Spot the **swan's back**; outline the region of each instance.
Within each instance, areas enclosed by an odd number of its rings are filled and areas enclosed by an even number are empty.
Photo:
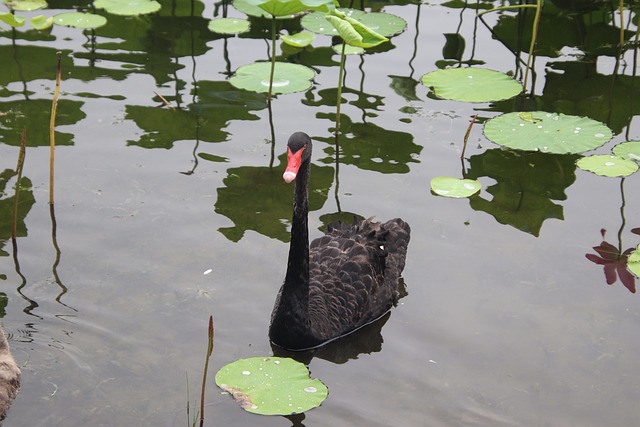
[[[326,340],[344,335],[374,321],[383,315],[397,303],[399,296],[399,279],[405,264],[406,252],[410,237],[410,226],[401,219],[394,219],[380,224],[369,219],[352,225],[337,223],[330,225],[326,235],[311,242],[309,260],[310,277],[309,294],[309,317],[311,330],[315,336],[321,340]]]

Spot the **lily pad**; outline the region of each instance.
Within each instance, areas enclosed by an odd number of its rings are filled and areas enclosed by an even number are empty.
[[[294,47],[303,48],[308,46],[312,43],[316,36],[310,32],[304,31],[291,35],[282,35],[281,37],[282,41],[289,45]]]
[[[91,29],[101,27],[107,23],[107,19],[104,17],[96,14],[76,12],[67,12],[53,16],[53,22],[57,25],[86,29]]]
[[[488,69],[467,67],[469,68],[455,68],[433,71],[422,76],[421,81],[425,85],[433,88],[436,95],[441,98],[445,99],[468,102],[488,102],[508,99],[518,95],[522,90],[522,85],[504,73]]]
[[[249,31],[250,25],[249,21],[244,19],[232,18],[220,18],[211,20],[208,25],[208,29],[215,33],[224,34],[237,34],[244,33]]]
[[[360,22],[384,37],[391,37],[400,34],[406,29],[407,25],[406,21],[400,17],[395,15],[383,12],[370,12],[372,13],[367,13],[358,19]]]
[[[640,142],[636,141],[629,141],[621,143],[615,146],[612,151],[615,155],[624,159],[633,160],[637,162],[640,161]]]
[[[332,46],[332,48],[337,54],[342,54],[343,50],[343,45],[344,47],[344,54],[347,55],[361,55],[365,53],[365,49],[361,47],[353,46],[346,44],[339,44]]]
[[[341,38],[349,45],[364,48],[374,47],[384,42],[388,41],[388,39],[367,26],[358,20],[336,9],[334,9],[331,13],[326,15],[326,20],[335,27]]]
[[[292,93],[308,90],[311,86],[315,73],[312,69],[302,65],[280,62],[276,62],[275,65],[273,83],[273,93]],[[239,67],[234,76],[230,78],[230,82],[234,87],[260,93],[267,93],[269,90],[271,63],[267,62],[259,62]]]
[[[634,173],[638,170],[638,166],[634,161],[615,156],[604,154],[606,155],[593,155],[582,158],[576,163],[579,168],[596,174],[601,176],[610,177],[619,177],[628,176]]]
[[[11,10],[20,11],[30,11],[42,9],[48,6],[47,2],[44,0],[5,0],[4,2]]]
[[[333,0],[234,0],[234,7],[240,11],[251,16],[262,17],[293,18],[297,14],[309,10],[315,10],[327,12],[334,8],[334,4]]]
[[[248,412],[264,415],[288,415],[302,413],[321,405],[328,395],[327,387],[318,379],[311,379],[308,370],[305,365],[290,358],[270,357],[255,357],[246,359],[240,359],[221,368],[215,376],[216,385],[230,394]]]
[[[635,251],[630,254],[627,260],[627,266],[630,271],[636,276],[640,278],[640,245],[638,245],[638,246],[635,250]]]
[[[478,181],[470,179],[462,179],[445,176],[439,176],[433,178],[430,183],[431,189],[436,195],[453,198],[466,198],[471,196],[476,193],[481,189],[481,185]]]
[[[104,9],[109,13],[122,16],[136,16],[154,13],[160,10],[161,6],[157,1],[151,0],[95,0],[93,5],[97,8]]]
[[[513,149],[561,154],[586,152],[601,146],[612,138],[612,132],[607,126],[590,118],[539,111],[523,113],[509,113],[498,116],[488,121],[484,127],[484,132],[487,138],[500,145]]]
[[[25,22],[25,17],[23,16],[15,15],[9,12],[5,13],[0,13],[0,21],[1,21],[9,25],[14,28],[17,28],[23,26]]]
[[[48,18],[43,15],[38,15],[32,18],[31,18],[30,22],[33,27],[38,30],[44,30],[50,28],[53,24],[53,18],[51,17]]]
[[[326,13],[318,12],[313,12],[302,17],[301,22],[302,27],[307,30],[318,34],[331,35],[338,35],[337,29],[332,25],[329,22],[326,18]],[[361,19],[365,14],[365,12],[354,9],[342,9],[337,9],[346,15],[355,19]]]

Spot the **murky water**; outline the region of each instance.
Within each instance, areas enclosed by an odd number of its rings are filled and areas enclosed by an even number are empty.
[[[336,63],[316,65],[315,86],[309,94],[279,95],[273,104],[275,159],[271,159],[270,129],[263,97],[234,91],[224,83],[225,71],[268,56],[265,41],[238,37],[224,40],[209,34],[198,17],[191,32],[177,30],[189,20],[166,17],[152,21],[146,41],[126,35],[118,42],[116,27],[99,31],[94,53],[79,30],[54,28],[51,39],[12,43],[7,32],[0,37],[0,49],[11,56],[0,96],[0,112],[13,101],[48,100],[37,107],[44,124],[28,123],[29,140],[24,175],[32,181],[34,202],[24,220],[26,231],[17,241],[16,266],[10,239],[3,242],[0,270],[2,290],[9,298],[2,321],[23,374],[21,391],[3,426],[183,426],[189,424],[185,408],[190,401],[192,418],[198,404],[209,314],[215,317],[215,346],[207,392],[206,425],[227,426],[391,426],[570,426],[635,425],[638,419],[640,310],[637,298],[619,282],[607,286],[602,268],[584,258],[602,239],[600,229],[607,229],[606,240],[625,249],[637,245],[640,238],[629,230],[639,226],[640,184],[637,173],[622,182],[570,169],[564,199],[552,196],[555,206],[541,222],[538,236],[501,223],[473,202],[435,197],[429,192],[429,179],[439,175],[459,176],[461,143],[471,116],[494,117],[491,106],[436,100],[418,83],[415,99],[406,99],[390,86],[394,75],[417,81],[441,59],[445,33],[459,31],[467,43],[464,57],[485,60],[485,67],[507,71],[513,68],[514,56],[481,25],[474,30],[474,12],[434,5],[385,7],[408,21],[408,30],[392,39],[393,50],[348,59],[344,105],[345,157],[336,182],[331,137],[333,107],[320,102],[322,90],[336,88]],[[273,354],[266,335],[271,309],[285,272],[291,187],[281,181],[284,146],[289,133],[303,129],[315,138],[312,178],[317,187],[310,217],[311,236],[318,236],[326,215],[342,211],[385,219],[400,216],[411,224],[412,236],[404,277],[408,294],[388,318],[309,361],[310,371],[328,385],[331,395],[321,407],[296,418],[260,417],[245,412],[213,385],[213,372],[237,358]],[[56,149],[55,242],[48,201],[48,118],[55,65],[36,70],[18,67],[37,48],[43,62],[54,64],[56,49],[67,49],[61,100],[74,101],[56,129],[72,142]],[[618,134],[600,153],[618,142],[640,138],[637,117],[632,110],[626,123],[611,125]],[[465,156],[481,163],[492,146],[475,125]],[[5,130],[0,136],[0,170],[13,169],[19,152]],[[538,95],[552,80],[546,57],[536,61]],[[154,90],[192,113],[184,114],[157,108]],[[485,190],[496,183],[496,175],[482,175],[485,201],[500,197]],[[601,75],[611,74],[613,58],[600,56],[596,68]],[[383,132],[379,154],[358,155]],[[630,77],[633,63],[630,52],[623,72]],[[571,51],[553,61],[574,62]],[[211,17],[214,8],[198,6],[203,16]],[[12,177],[2,198],[12,197]],[[120,29],[136,24],[119,18]],[[58,264],[54,242],[61,250]]]

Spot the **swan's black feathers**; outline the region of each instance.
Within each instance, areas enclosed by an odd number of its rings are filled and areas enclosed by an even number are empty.
[[[336,223],[329,226],[326,235],[311,242],[309,260],[310,277],[309,292],[309,316],[312,330],[320,341],[343,335],[369,323],[380,317],[396,304],[399,296],[398,281],[404,265],[410,230],[409,225],[400,219],[391,220],[383,224],[368,219],[350,226],[343,223]]]

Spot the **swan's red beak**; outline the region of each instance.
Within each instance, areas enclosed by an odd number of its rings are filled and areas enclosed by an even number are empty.
[[[290,183],[296,178],[297,174],[302,162],[302,155],[306,147],[304,147],[295,153],[292,153],[291,149],[287,147],[288,158],[286,171],[283,174],[283,178],[286,183]]]

